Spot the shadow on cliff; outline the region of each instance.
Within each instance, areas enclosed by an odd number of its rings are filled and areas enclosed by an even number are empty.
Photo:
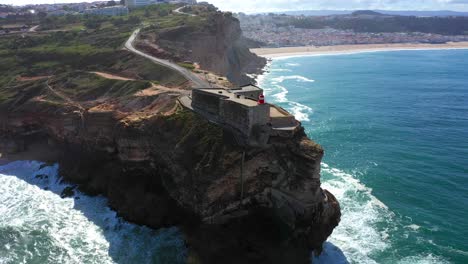
[[[312,264],[349,264],[349,262],[341,249],[336,246],[330,242],[325,242],[324,245],[322,254],[319,256],[314,256],[312,260]]]
[[[0,166],[0,173],[8,175],[13,175],[29,184],[34,185],[42,189],[53,193],[60,197],[70,196],[62,199],[74,199],[73,209],[79,211],[90,221],[100,228],[105,239],[109,244],[108,254],[112,258],[113,262],[121,264],[134,263],[156,263],[160,264],[169,263],[173,264],[185,263],[187,254],[184,240],[180,230],[174,227],[165,229],[155,230],[142,226],[135,225],[127,222],[118,217],[116,212],[112,211],[107,205],[107,199],[100,196],[94,197],[85,195],[80,192],[72,185],[63,182],[62,178],[58,177],[58,165],[47,165],[33,161],[17,161]]]

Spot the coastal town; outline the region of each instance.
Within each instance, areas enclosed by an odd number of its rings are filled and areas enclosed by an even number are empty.
[[[142,7],[155,4],[173,3],[174,4],[197,4],[196,0],[124,0],[116,1],[112,0],[110,1],[99,1],[91,2],[69,3],[45,4],[33,4],[22,6],[0,5],[0,35],[22,32],[34,31],[34,26],[38,24],[41,20],[50,17],[59,16],[82,15],[115,16],[119,16],[128,15],[130,9]]]
[[[350,30],[322,29],[305,29],[289,27],[282,27],[276,28],[269,25],[265,25],[258,27],[244,26],[245,36],[254,40],[264,42],[266,47],[285,47],[308,46],[322,46],[345,45],[368,44],[381,44],[404,43],[423,43],[434,44],[452,42],[463,42],[468,41],[468,36],[447,36],[436,34],[430,34],[417,32],[387,33],[356,33]]]
[[[368,44],[383,44],[406,43],[440,44],[450,42],[463,42],[468,41],[468,35],[459,35],[445,34],[427,33],[415,31],[409,32],[357,32],[351,29],[346,30],[328,27],[318,28],[306,28],[284,22],[286,16],[274,15],[251,15],[239,14],[238,18],[240,19],[242,28],[245,36],[257,42],[263,47],[286,47],[309,46],[322,46],[345,45]],[[318,24],[322,23],[321,20],[329,20],[336,19],[337,15],[328,17],[316,18]],[[300,16],[296,17],[288,16],[300,21],[306,18]],[[370,17],[365,19],[378,19]]]

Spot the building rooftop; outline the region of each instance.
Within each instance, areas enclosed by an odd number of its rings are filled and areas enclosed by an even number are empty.
[[[283,117],[288,116],[288,114],[281,111],[276,107],[272,105],[270,107],[270,116],[273,117]]]
[[[244,92],[248,92],[253,91],[258,92],[256,91],[260,91],[264,92],[262,91],[264,90],[254,85],[250,84],[248,85],[242,86],[238,88],[230,89],[230,91],[235,92],[233,93],[241,91]]]
[[[213,88],[206,88],[204,89],[198,89],[198,90],[218,95],[220,97],[224,97],[226,101],[227,100],[235,102],[249,107],[253,107],[258,105],[258,103],[256,100],[250,99],[242,95],[238,95],[234,93],[230,90],[221,89]]]

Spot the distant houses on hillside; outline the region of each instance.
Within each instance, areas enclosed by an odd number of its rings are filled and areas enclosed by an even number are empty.
[[[114,16],[126,15],[130,12],[129,11],[128,7],[124,6],[111,6],[109,7],[95,8],[83,10],[85,14],[95,15],[99,15]]]
[[[102,1],[60,4],[35,4],[19,7],[8,6],[4,7],[0,4],[0,21],[12,21],[16,23],[34,24],[31,20],[44,16],[59,16],[83,14],[93,15],[114,16],[128,15],[130,9],[156,4],[171,3],[180,3],[189,5],[193,4],[197,4],[197,0],[126,0],[120,1],[115,0],[111,1]],[[2,35],[9,30],[2,29]]]
[[[198,2],[195,0],[172,0],[174,1],[166,0],[125,0],[125,4],[128,8],[132,8],[145,6],[153,4],[166,3],[182,3],[191,4],[195,4]]]

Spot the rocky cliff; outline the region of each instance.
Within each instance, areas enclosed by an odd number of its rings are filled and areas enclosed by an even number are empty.
[[[181,226],[187,235],[187,245],[190,250],[189,262],[196,263],[230,263],[309,263],[311,250],[320,252],[323,243],[338,224],[340,217],[340,206],[332,194],[320,188],[320,164],[324,151],[301,131],[293,138],[271,138],[267,147],[255,148],[238,146],[230,133],[179,106],[174,92],[166,91],[144,95],[138,89],[145,89],[145,84],[131,93],[124,93],[133,82],[115,81],[112,90],[91,89],[88,82],[86,91],[76,94],[76,86],[70,86],[70,75],[44,80],[21,82],[12,91],[2,86],[0,93],[8,95],[0,101],[0,152],[5,156],[27,149],[31,144],[41,141],[61,152],[59,160],[61,176],[89,194],[102,194],[108,197],[110,205],[127,220],[157,228],[176,225]],[[116,90],[119,86],[128,87],[121,91]],[[73,78],[80,78],[80,74],[73,74]]]
[[[243,38],[239,20],[233,17],[231,13],[212,12],[200,17],[189,17],[177,26],[161,28],[157,27],[150,27],[144,30],[138,44],[138,48],[159,57],[168,58],[180,62],[188,61],[198,63],[201,69],[213,72],[221,76],[225,76],[233,83],[239,85],[247,84],[253,81],[247,74],[257,74],[262,70],[266,63],[266,59],[257,56],[249,51],[247,39]]]

